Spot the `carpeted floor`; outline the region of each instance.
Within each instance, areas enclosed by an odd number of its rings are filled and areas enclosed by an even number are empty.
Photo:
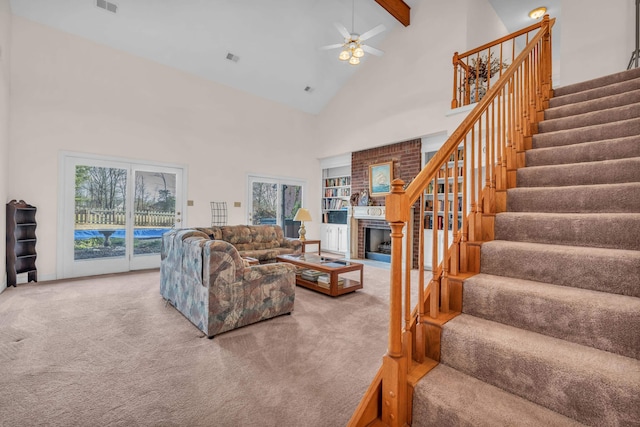
[[[223,334],[209,340],[173,307],[166,306],[159,294],[159,272],[152,271],[57,282],[19,285],[0,294],[0,407],[0,426],[98,426],[111,425],[134,426],[342,426],[346,424],[380,365],[387,343],[389,271],[366,264],[364,289],[335,299],[298,286],[294,313]]]

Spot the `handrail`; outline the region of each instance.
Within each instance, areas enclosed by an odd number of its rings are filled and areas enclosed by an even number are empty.
[[[452,280],[462,274],[480,272],[480,242],[493,240],[493,222],[495,214],[506,210],[506,189],[515,187],[517,168],[524,166],[524,152],[531,146],[531,138],[552,94],[551,67],[551,29],[555,21],[546,15],[539,25],[540,31],[528,41],[527,45],[427,164],[405,190],[403,180],[393,180],[391,192],[386,198],[386,219],[391,226],[390,319],[388,350],[383,359],[381,397],[381,421],[390,426],[402,426],[410,416],[407,385],[408,372],[414,360],[420,361],[426,352],[422,344],[430,339],[425,328],[426,324],[450,315],[449,311],[458,306],[451,301],[462,301],[453,293]],[[419,264],[420,289],[417,309],[410,313],[405,309],[403,326],[403,291],[405,306],[412,288],[408,268],[403,282],[403,228],[412,217],[409,210],[419,199],[422,218],[432,224],[432,277],[426,288],[422,285],[424,262]],[[424,260],[424,230],[420,230],[419,259]],[[410,243],[406,241],[405,266],[410,264]],[[413,237],[408,232],[405,240]],[[443,243],[440,249],[440,236]]]
[[[460,54],[455,52],[452,59],[453,69],[453,95],[451,108],[458,108],[479,101],[484,95],[484,91],[489,89],[492,83],[492,77],[501,76],[504,69],[516,58],[516,45],[520,43],[519,38],[525,35],[524,45],[529,44],[529,34],[541,28],[542,20],[534,24],[488,43]],[[499,58],[494,58],[492,49],[498,45]],[[510,52],[505,53],[504,45],[511,41]]]

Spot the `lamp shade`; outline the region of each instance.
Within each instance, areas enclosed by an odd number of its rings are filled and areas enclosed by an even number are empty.
[[[294,221],[312,221],[311,215],[310,214],[308,210],[304,208],[299,208],[294,218]]]

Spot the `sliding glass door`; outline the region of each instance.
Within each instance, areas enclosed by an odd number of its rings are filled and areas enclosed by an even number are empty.
[[[65,156],[63,160],[64,188],[61,201],[62,211],[59,251],[62,277],[74,277],[127,271],[159,267],[161,235],[181,221],[182,191],[182,169],[176,168],[71,156]]]
[[[304,186],[302,182],[294,180],[273,178],[254,176],[249,176],[249,193],[248,224],[258,225],[259,224],[276,224],[282,227],[286,237],[298,237],[299,222],[294,222],[293,219],[297,211],[302,205],[303,190]]]

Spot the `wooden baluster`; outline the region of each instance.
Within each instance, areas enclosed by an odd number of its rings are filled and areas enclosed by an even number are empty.
[[[433,222],[432,245],[433,249],[432,254],[432,278],[430,284],[430,316],[433,318],[437,318],[439,314],[439,300],[440,296],[439,292],[440,288],[440,279],[438,271],[439,259],[438,261],[439,255],[438,234],[439,226],[438,215],[437,211],[438,203],[438,174],[434,177],[433,196]]]
[[[412,253],[413,237],[411,231],[410,223],[413,222],[413,218],[410,217],[406,225],[405,252],[405,260],[404,264],[405,268],[405,282],[404,301],[405,299],[404,308],[404,314],[405,322],[404,329],[409,331],[411,320],[411,279],[412,257]]]
[[[506,210],[506,162],[504,155],[503,115],[504,111],[504,88],[503,86],[496,99],[497,113],[497,127],[495,132],[497,152],[496,193],[496,213],[505,212]]]
[[[414,358],[418,363],[422,363],[425,359],[426,341],[426,329],[424,324],[425,314],[424,285],[424,227],[425,229],[424,222],[427,218],[425,215],[426,210],[425,205],[426,200],[425,195],[425,191],[423,191],[420,197],[420,216],[422,223],[420,224],[418,237],[419,241],[419,253],[418,260],[419,264],[418,269],[418,305],[417,303],[418,315],[416,325],[416,335],[415,339],[416,345]]]
[[[469,64],[469,59],[467,56],[465,64],[465,76],[464,93],[465,98],[464,100],[464,104],[462,105],[469,105],[470,103],[470,85],[469,80],[471,69],[470,71]]]
[[[486,63],[487,71],[487,92],[489,91],[491,84],[491,76],[492,78],[491,71],[491,48],[489,47],[487,51],[487,65]]]
[[[503,86],[499,96],[500,112],[499,118],[500,136],[499,142],[501,159],[501,190],[506,192],[507,188],[507,161],[506,154],[507,156],[506,147],[507,143],[506,126],[506,88]],[[505,202],[505,210],[506,208],[506,200]]]
[[[529,136],[533,135],[535,132],[534,126],[536,113],[535,106],[535,83],[534,79],[535,67],[535,55],[533,50],[529,55],[529,59],[528,64],[529,66],[527,78],[528,85],[527,98],[528,124]]]
[[[543,98],[545,103],[544,108],[548,108],[548,100],[553,96],[552,85],[552,72],[551,61],[552,55],[551,32],[551,27],[548,15],[544,15],[542,22],[542,27],[544,34],[542,41],[542,59],[543,93]]]
[[[443,277],[440,286],[440,291],[441,301],[440,308],[441,312],[447,313],[449,304],[448,281],[448,277],[450,269],[447,255],[449,254],[449,196],[451,183],[450,182],[450,171],[449,164],[450,158],[448,157],[444,167],[444,195],[443,199],[444,203],[443,232],[443,250],[442,259]]]
[[[479,86],[480,88],[479,76],[480,66],[479,66],[481,58],[479,51],[476,56],[475,71],[474,69],[475,77],[475,95],[474,100],[476,103],[479,102]]]
[[[452,246],[451,255],[450,274],[455,276],[459,274],[460,268],[460,240],[458,222],[458,215],[459,209],[458,204],[459,184],[458,179],[459,181],[459,161],[458,157],[459,147],[457,147],[454,152],[453,180],[454,190],[452,195],[453,199],[452,220]]]
[[[467,215],[469,214],[467,207],[468,192],[467,169],[467,163],[469,154],[467,150],[467,135],[464,136],[463,144],[462,175],[462,226],[461,233],[460,256],[460,272],[465,273],[469,271],[468,249],[467,245],[469,233],[469,228]]]
[[[500,43],[499,64],[500,64],[499,69],[499,75],[501,78],[503,71],[503,61],[504,63],[503,54],[503,47],[504,43]]]
[[[507,96],[507,145],[507,188],[514,188],[516,185],[516,160],[514,146],[515,133],[514,128],[515,128],[514,115],[515,114],[513,101],[514,91],[514,80],[513,77],[509,80]]]
[[[411,314],[412,305],[411,300],[411,288],[412,248],[413,242],[412,227],[410,226],[413,222],[414,218],[410,215],[408,215],[408,219],[405,225],[406,229],[405,238],[405,274],[404,304],[405,322],[402,335],[403,353],[407,359],[407,367],[411,366],[411,361],[414,354],[414,350],[413,345],[414,341],[412,337],[411,324],[412,323]]]

